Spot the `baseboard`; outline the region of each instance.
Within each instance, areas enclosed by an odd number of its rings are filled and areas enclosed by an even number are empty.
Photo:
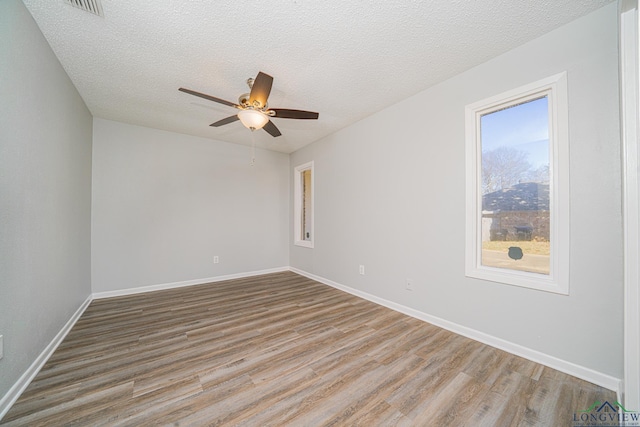
[[[620,395],[621,385],[621,380],[617,378],[596,371],[529,348],[455,323],[405,306],[324,278],[290,266],[291,271],[319,282],[383,306],[458,334],[546,366],[611,390]]]
[[[81,305],[47,346],[34,361],[18,380],[0,400],[0,421],[4,417],[11,407],[28,386],[69,332],[92,301],[91,294]]]
[[[205,278],[176,282],[138,287],[112,291],[98,292],[93,293],[93,299],[100,299],[113,297],[130,295],[154,291],[171,289],[183,287],[223,281],[242,278],[280,272],[289,271],[289,267],[279,267],[277,268],[267,269],[255,271]]]

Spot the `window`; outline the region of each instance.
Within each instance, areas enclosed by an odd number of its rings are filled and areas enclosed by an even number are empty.
[[[466,111],[467,207],[466,276],[564,294],[568,293],[569,232],[568,215],[568,130],[566,83],[566,74],[562,73],[540,81],[467,106]]]
[[[314,247],[313,239],[314,235],[313,226],[313,162],[309,162],[295,168],[294,177],[294,244],[300,246],[312,248]]]

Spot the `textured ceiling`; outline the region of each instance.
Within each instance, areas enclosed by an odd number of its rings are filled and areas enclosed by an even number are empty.
[[[118,0],[102,0],[103,18],[66,5],[63,0],[23,0],[30,11],[93,115],[97,117],[236,143],[249,145],[255,137],[256,146],[289,153],[403,99],[605,5],[612,0],[351,0],[216,0],[141,0],[134,2]],[[259,70],[272,75],[274,83],[269,102],[270,107],[312,110],[320,113],[319,121],[273,119],[283,135],[275,139],[262,130],[252,133],[237,122],[214,129],[208,124],[236,113],[233,108],[188,95],[177,90],[181,86],[235,102],[241,94],[247,92],[246,79],[255,76]]]

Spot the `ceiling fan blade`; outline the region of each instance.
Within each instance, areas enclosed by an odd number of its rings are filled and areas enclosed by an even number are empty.
[[[240,119],[239,118],[237,114],[232,116],[228,117],[211,124],[210,126],[215,127],[219,127],[236,121]]]
[[[276,137],[281,136],[281,132],[279,130],[272,121],[269,121],[263,128],[264,130],[274,137]]]
[[[184,88],[179,88],[179,92],[180,91],[196,96],[209,100],[225,105],[237,108],[240,108],[237,104],[218,98],[205,94],[188,89]]]
[[[256,101],[259,103],[258,107],[263,107],[266,105],[271,89],[273,81],[273,77],[264,73],[259,72],[253,83],[252,89],[251,89],[249,101],[250,105],[255,106],[254,102]]]
[[[318,119],[320,113],[301,110],[283,109],[279,109],[275,108],[269,110],[275,112],[275,116],[273,116],[277,118],[300,119]]]

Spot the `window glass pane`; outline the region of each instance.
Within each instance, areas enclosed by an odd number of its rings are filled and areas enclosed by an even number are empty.
[[[313,171],[313,161],[295,167],[294,172],[294,222],[293,226],[294,240],[294,245],[310,248],[314,248],[314,216],[313,212],[314,206],[313,182],[314,178]]]
[[[301,174],[302,186],[302,204],[301,239],[299,240],[311,241],[311,222],[312,208],[311,203],[312,197],[311,190],[312,192],[311,179],[311,169],[303,170]]]
[[[482,197],[481,230],[482,245],[481,262],[483,266],[509,269],[550,275],[550,157],[548,97],[544,96],[539,98],[498,110],[481,116],[480,121],[481,155],[481,189]]]

